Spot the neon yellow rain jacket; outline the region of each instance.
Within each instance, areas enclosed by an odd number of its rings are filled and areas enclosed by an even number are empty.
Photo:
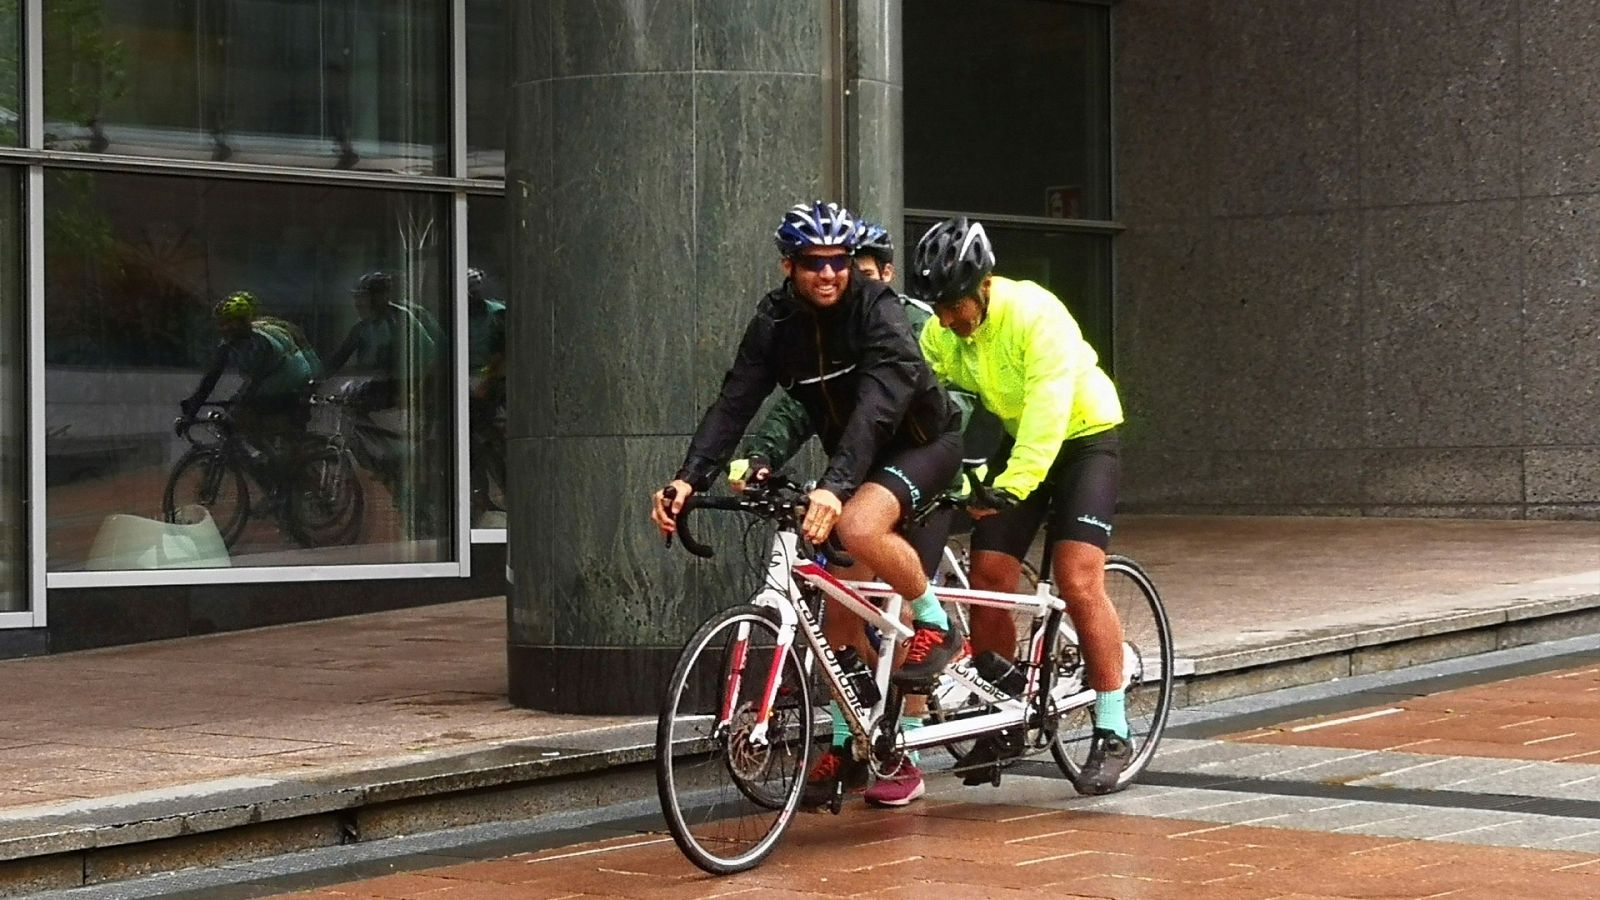
[[[1032,281],[1019,282],[995,276],[991,279],[987,316],[970,337],[963,339],[951,331],[932,323],[921,331],[920,344],[923,355],[941,381],[977,394],[985,406],[996,414],[1015,441],[1006,468],[993,485],[1023,500],[1039,486],[1052,466],[1064,441],[1108,430],[1124,420],[1115,385],[1098,365],[1097,353],[1083,338],[1080,328],[1057,297]]]

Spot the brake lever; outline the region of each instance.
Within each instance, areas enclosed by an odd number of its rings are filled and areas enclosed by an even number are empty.
[[[669,484],[664,488],[662,493],[664,510],[675,522],[676,517],[670,514],[671,503],[676,497],[677,493],[675,487]],[[665,537],[664,546],[671,548],[673,535],[669,532]]]

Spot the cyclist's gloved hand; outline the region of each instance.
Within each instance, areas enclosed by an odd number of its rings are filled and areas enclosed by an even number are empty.
[[[762,456],[753,456],[746,459],[735,460],[730,464],[728,478],[730,488],[736,492],[744,491],[748,482],[753,481],[765,481],[771,472],[771,464]]]
[[[189,418],[194,418],[203,402],[192,396],[181,401],[179,405],[182,413]]]
[[[1018,497],[1003,489],[997,489],[990,485],[978,484],[973,489],[968,504],[969,513],[975,518],[983,518],[1011,508],[1019,502]]]

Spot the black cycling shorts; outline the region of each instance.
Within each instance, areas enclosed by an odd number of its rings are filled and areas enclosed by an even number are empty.
[[[926,445],[891,448],[883,453],[865,481],[883,486],[896,496],[900,503],[903,519],[950,487],[961,467],[963,445],[960,432],[950,431]]]
[[[1109,546],[1120,474],[1119,439],[1114,429],[1065,442],[1045,479],[1029,497],[1008,510],[976,522],[970,544],[974,551],[1000,552],[1019,559],[1024,558],[1040,526],[1047,518],[1046,548],[1064,540],[1082,541],[1104,550]]]

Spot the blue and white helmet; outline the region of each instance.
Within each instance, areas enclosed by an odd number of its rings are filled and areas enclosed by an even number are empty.
[[[774,235],[774,241],[782,256],[792,256],[812,247],[840,247],[852,253],[856,248],[859,231],[855,217],[838,203],[819,201],[797,204],[785,213]]]
[[[858,222],[858,230],[856,248],[856,253],[869,255],[883,263],[893,262],[895,249],[892,237],[886,228],[874,222],[861,218]]]

